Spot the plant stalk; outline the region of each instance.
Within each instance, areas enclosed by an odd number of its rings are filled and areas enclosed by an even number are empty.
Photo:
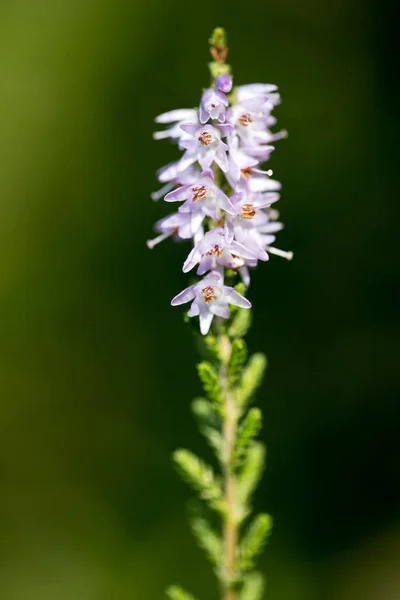
[[[236,493],[236,480],[233,468],[233,457],[237,423],[236,409],[233,394],[229,385],[228,370],[231,354],[231,344],[229,338],[224,335],[220,335],[221,360],[220,373],[220,379],[225,415],[223,426],[223,461],[224,495],[226,511],[223,529],[223,550],[224,554],[223,561],[224,583],[222,594],[222,600],[236,600],[236,591],[234,585],[234,579],[236,564],[236,553],[238,538],[238,531],[235,513]]]

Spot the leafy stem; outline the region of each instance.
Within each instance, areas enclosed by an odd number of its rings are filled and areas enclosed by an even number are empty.
[[[222,450],[223,466],[225,511],[223,533],[223,553],[224,577],[223,600],[235,600],[236,594],[234,585],[235,577],[238,534],[237,521],[235,514],[236,479],[234,469],[235,442],[237,426],[237,413],[232,390],[230,386],[228,373],[232,354],[232,345],[227,335],[220,333],[219,342],[221,357],[221,363],[219,372],[220,380],[220,387],[222,396],[225,419],[223,425],[223,446]]]

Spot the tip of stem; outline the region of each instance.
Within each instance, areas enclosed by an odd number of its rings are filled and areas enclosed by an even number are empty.
[[[210,51],[213,61],[209,65],[210,73],[213,80],[215,80],[219,75],[230,74],[230,67],[226,62],[228,54],[227,37],[225,29],[221,27],[215,28],[209,41],[210,43]]]
[[[211,46],[218,48],[226,47],[227,45],[227,37],[225,29],[222,27],[218,27],[214,29],[209,41]]]

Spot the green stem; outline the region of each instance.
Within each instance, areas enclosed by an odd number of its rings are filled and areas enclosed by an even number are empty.
[[[229,339],[225,334],[220,334],[221,361],[220,372],[220,380],[224,406],[223,441],[223,469],[225,506],[226,510],[223,529],[223,550],[224,554],[223,561],[224,584],[222,594],[222,600],[235,600],[236,596],[234,585],[234,578],[236,566],[236,554],[238,539],[238,528],[235,514],[236,492],[236,480],[233,469],[233,457],[237,423],[237,418],[234,398],[229,385],[228,370],[231,354],[231,344]]]

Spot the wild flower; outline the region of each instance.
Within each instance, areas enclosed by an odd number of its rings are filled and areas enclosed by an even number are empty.
[[[248,522],[252,511],[251,500],[265,465],[265,446],[256,439],[261,427],[262,411],[249,405],[264,373],[267,361],[263,354],[254,354],[248,361],[246,344],[243,338],[251,325],[251,303],[245,296],[250,283],[250,270],[275,255],[291,260],[292,253],[275,248],[276,235],[283,227],[274,204],[280,199],[281,184],[272,177],[272,171],[262,167],[270,158],[275,142],[287,136],[286,131],[272,132],[277,120],[271,113],[281,100],[275,84],[255,84],[234,86],[230,67],[226,62],[228,51],[224,29],[216,28],[211,39],[211,85],[202,92],[198,108],[172,110],[157,117],[156,122],[167,128],[154,134],[155,139],[171,139],[183,153],[178,160],[159,169],[157,175],[162,187],[151,195],[154,200],[162,199],[178,206],[177,211],[155,223],[157,237],[147,243],[151,249],[170,236],[175,240],[190,240],[192,246],[182,266],[183,273],[195,272],[199,278],[171,299],[172,306],[190,303],[187,318],[198,317],[202,336],[210,359],[199,364],[198,371],[206,397],[195,400],[192,407],[202,432],[215,452],[221,475],[188,450],[181,449],[174,452],[174,462],[185,480],[192,486],[208,509],[217,512],[222,522],[221,531],[216,531],[203,508],[192,517],[192,530],[213,565],[220,584],[221,600],[261,600],[264,588],[262,575],[255,571],[256,561],[271,531],[272,518],[263,512]],[[193,596],[177,585],[166,590],[170,600],[195,600]]]

